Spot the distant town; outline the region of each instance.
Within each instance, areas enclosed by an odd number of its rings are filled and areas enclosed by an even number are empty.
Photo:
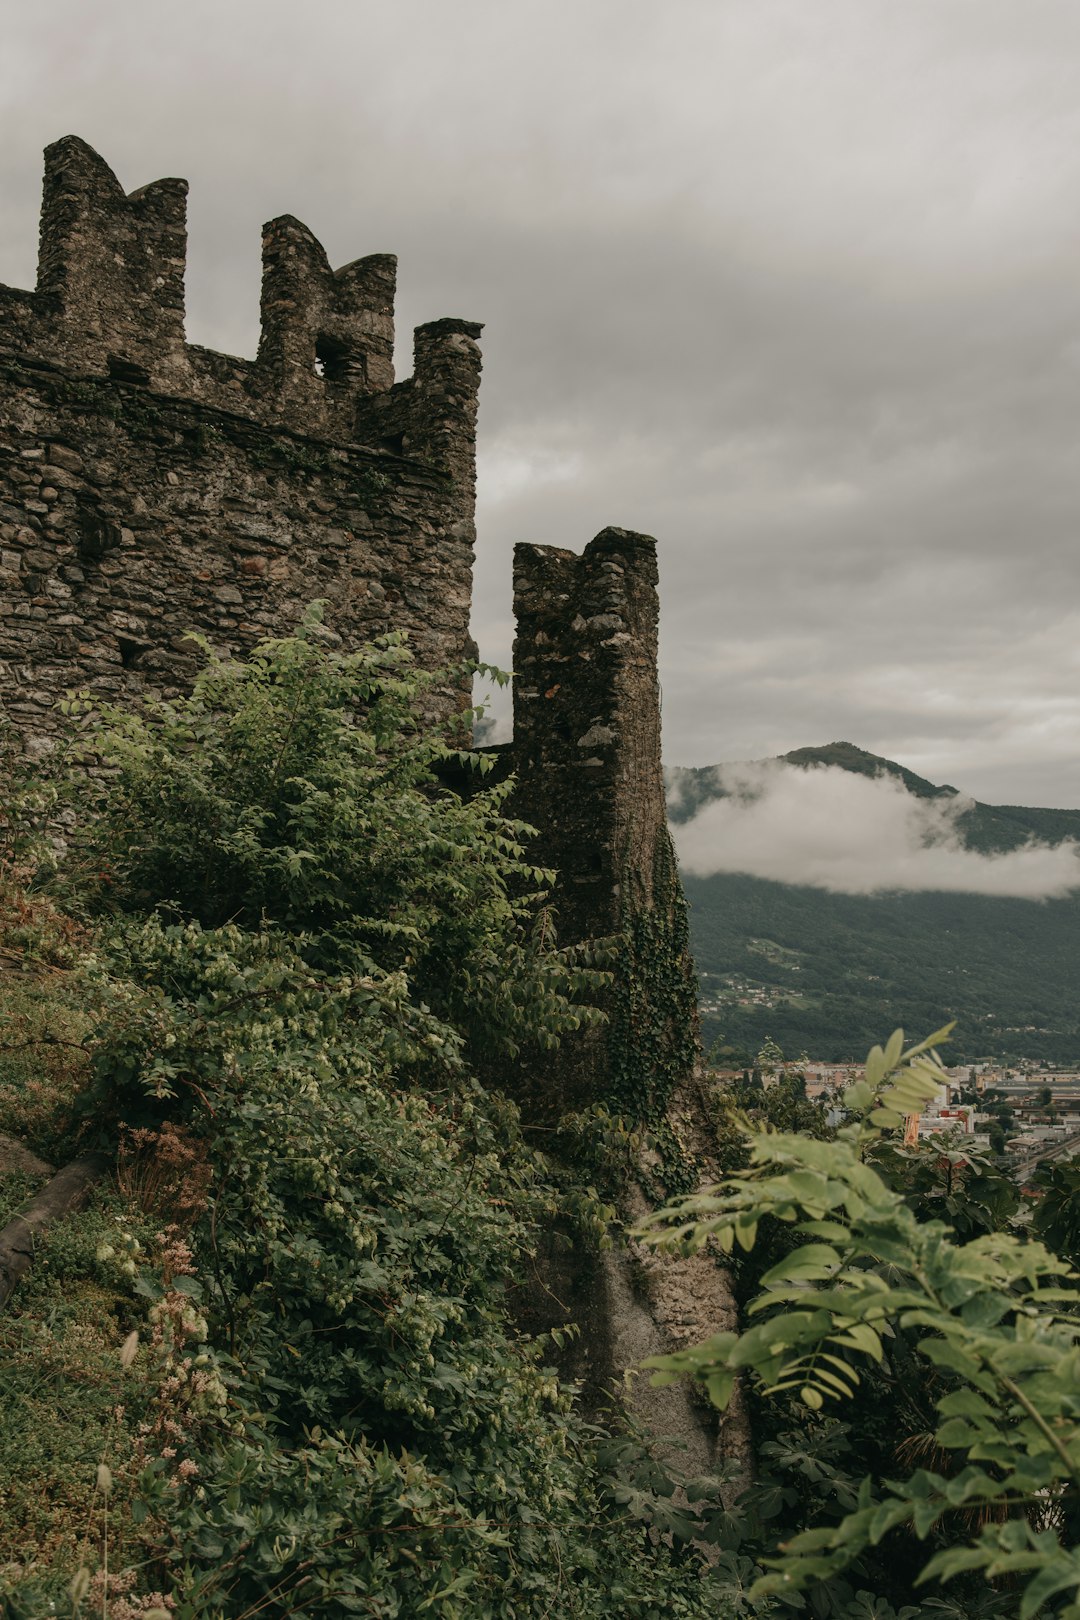
[[[1007,1155],[1016,1178],[1023,1180],[1040,1162],[1080,1153],[1080,1069],[1055,1069],[1035,1063],[1007,1066],[983,1062],[946,1069],[940,1093],[921,1114],[908,1117],[906,1132],[910,1143],[950,1133],[961,1148],[965,1143]],[[844,1090],[863,1077],[863,1065],[797,1061],[783,1067],[804,1077],[807,1098],[834,1105],[839,1121]],[[734,1079],[742,1070],[714,1070],[719,1080]],[[762,1073],[763,1085],[773,1083],[777,1076]]]
[[[787,1003],[799,1003],[798,993],[785,987],[755,981],[737,974],[726,975],[722,978],[703,972],[699,976],[701,982],[700,1009],[703,1014],[718,1015],[732,1006],[772,1008]],[[801,971],[797,963],[785,964],[791,972]],[[715,985],[705,986],[708,979],[716,980]]]

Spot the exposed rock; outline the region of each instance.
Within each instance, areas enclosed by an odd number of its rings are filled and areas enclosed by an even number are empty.
[[[52,1174],[52,1167],[42,1160],[16,1138],[0,1133],[0,1176],[15,1173],[44,1176]]]

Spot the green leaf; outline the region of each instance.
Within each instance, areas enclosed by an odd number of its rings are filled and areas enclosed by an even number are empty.
[[[1020,1620],[1032,1620],[1043,1611],[1048,1600],[1059,1592],[1080,1587],[1080,1563],[1075,1554],[1067,1555],[1063,1552],[1059,1556],[1053,1557],[1024,1589],[1019,1610]]]
[[[898,1027],[890,1037],[884,1049],[884,1066],[886,1072],[893,1070],[900,1061],[903,1050],[904,1031]]]
[[[937,1429],[935,1435],[936,1442],[947,1449],[969,1448],[980,1436],[980,1431],[972,1427],[964,1418],[954,1416]]]
[[[849,1346],[870,1356],[879,1363],[884,1356],[880,1336],[870,1325],[859,1322],[846,1325],[844,1332],[833,1337],[833,1342]]]
[[[935,1501],[916,1501],[912,1507],[912,1525],[916,1535],[920,1540],[925,1538],[941,1516],[942,1508],[940,1504]]]
[[[897,1129],[904,1124],[904,1115],[896,1110],[884,1107],[872,1109],[867,1117],[871,1123],[885,1130]]]
[[[947,1041],[956,1025],[957,1021],[953,1020],[916,1045],[908,1049],[903,1055],[903,1060],[908,1063],[914,1058],[942,1044]]]
[[[831,1221],[800,1221],[795,1229],[812,1237],[819,1237],[830,1243],[846,1243],[850,1237],[850,1232],[848,1228],[839,1222]]]
[[[885,1053],[881,1046],[875,1045],[868,1054],[865,1065],[865,1082],[861,1082],[871,1091],[876,1090],[891,1065],[887,1064]],[[845,1096],[851,1096],[854,1087]],[[861,1106],[856,1103],[851,1106]]]
[[[989,1553],[984,1547],[954,1547],[937,1552],[916,1577],[916,1584],[921,1585],[931,1579],[945,1581],[960,1573],[984,1567],[989,1560]]]
[[[734,1389],[735,1377],[734,1373],[727,1371],[715,1371],[708,1374],[705,1379],[706,1392],[713,1405],[721,1411],[726,1410],[729,1403]]]
[[[820,1360],[813,1366],[812,1377],[818,1387],[824,1386],[825,1391],[842,1398],[849,1398],[853,1392],[853,1383],[849,1383],[835,1373],[822,1366]],[[852,1382],[858,1382],[857,1377]]]
[[[944,1416],[959,1416],[964,1417],[998,1419],[998,1410],[986,1400],[984,1396],[971,1389],[961,1389],[947,1393],[938,1403],[938,1410]]]
[[[993,1294],[983,1293],[965,1302],[961,1309],[961,1319],[966,1326],[977,1328],[995,1327],[1015,1306],[1016,1301],[1003,1294]]]
[[[819,1279],[827,1277],[841,1266],[840,1254],[831,1246],[823,1243],[808,1243],[795,1249],[768,1271],[761,1279],[761,1286],[766,1289],[780,1282],[809,1279]]]

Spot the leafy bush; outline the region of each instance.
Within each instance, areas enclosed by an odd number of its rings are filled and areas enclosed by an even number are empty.
[[[868,1150],[870,1162],[889,1187],[899,1193],[919,1220],[942,1220],[960,1241],[1006,1229],[1021,1207],[1017,1186],[992,1151],[974,1142],[957,1129],[935,1135],[932,1140],[906,1146],[886,1136]]]
[[[87,1043],[93,1073],[85,1126],[102,1134],[181,1131],[202,1179],[179,1204],[206,1210],[191,1234],[196,1270],[137,1280],[151,1318],[206,1329],[190,1368],[225,1398],[221,1411],[205,1411],[184,1485],[145,1471],[134,1511],[163,1528],[157,1558],[138,1575],[139,1590],[172,1592],[176,1620],[261,1614],[499,1617],[717,1616],[725,1599],[684,1542],[670,1548],[625,1510],[540,1343],[521,1340],[506,1313],[506,1284],[530,1275],[539,1225],[570,1217],[579,1243],[599,1241],[610,1212],[524,1142],[513,1101],[480,1085],[472,1065],[501,1063],[509,1080],[518,1047],[547,1046],[598,1017],[587,998],[605,979],[555,947],[542,873],[524,855],[525,827],[504,817],[505,786],[458,797],[438,777],[456,749],[416,718],[426,690],[399,638],[347,658],[324,649],[314,620],[293,640],[264,644],[244,666],[210,660],[191,697],[138,716],[115,716],[88,743],[113,769],[96,824],[82,828],[59,878],[66,894],[96,921],[97,945],[79,971],[98,1020]]]
[[[804,1241],[765,1275],[748,1313],[759,1320],[743,1332],[721,1333],[704,1345],[652,1362],[664,1382],[687,1373],[701,1379],[715,1404],[725,1407],[737,1376],[749,1373],[766,1395],[796,1394],[811,1414],[851,1396],[897,1335],[915,1334],[918,1376],[931,1383],[935,1411],[932,1446],[935,1467],[917,1467],[902,1479],[863,1475],[848,1511],[785,1539],[753,1591],[786,1596],[837,1578],[897,1530],[938,1541],[917,1579],[922,1583],[971,1573],[1016,1587],[1021,1620],[1043,1613],[1080,1616],[1080,1556],[1074,1550],[1080,1466],[1080,1329],[1075,1274],[1040,1242],[990,1230],[962,1244],[942,1221],[921,1219],[869,1161],[884,1137],[936,1092],[942,1080],[932,1049],[946,1032],[904,1052],[900,1031],[870,1055],[865,1076],[844,1098],[853,1118],[827,1144],[784,1133],[754,1135],[750,1142],[752,1169],[745,1175],[657,1214],[645,1231],[655,1244],[753,1248],[759,1223],[767,1217],[791,1225]]]
[[[1033,1179],[1033,1187],[1036,1197],[1032,1219],[1032,1227],[1038,1237],[1057,1253],[1074,1265],[1080,1264],[1080,1158],[1073,1158],[1040,1164]]]
[[[94,1025],[73,973],[5,972],[0,948],[0,1132],[14,1136],[51,1162],[62,1162],[78,1100],[90,1077],[90,1063],[83,1044]],[[0,938],[11,938],[0,924]]]
[[[542,903],[553,876],[524,858],[529,827],[504,815],[510,782],[462,796],[439,779],[448,764],[467,764],[479,779],[491,761],[453,746],[461,719],[438,727],[422,720],[422,705],[440,678],[415,671],[405,636],[395,633],[351,655],[327,652],[314,609],[296,637],[262,643],[242,665],[210,653],[189,697],[151,705],[147,714],[109,711],[106,733],[94,732],[91,746],[114,770],[99,817],[87,822],[80,856],[83,881],[98,907],[136,913],[166,907],[208,929],[232,923],[243,930],[289,936],[306,963],[318,971],[407,975],[410,996],[451,1025],[477,1059],[514,1055],[523,1041],[551,1047],[564,1032],[596,1018],[587,1000],[603,979],[553,949],[551,919]]]

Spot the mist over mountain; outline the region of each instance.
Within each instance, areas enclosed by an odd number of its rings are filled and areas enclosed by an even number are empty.
[[[847,742],[793,751],[780,759],[668,772],[670,815],[691,911],[693,945],[701,978],[704,1037],[752,1050],[769,1034],[788,1051],[828,1059],[856,1058],[898,1024],[916,1034],[956,1017],[954,1060],[986,1056],[1043,1057],[1058,1063],[1080,1058],[1080,811],[980,804],[951,785],[934,783]]]

